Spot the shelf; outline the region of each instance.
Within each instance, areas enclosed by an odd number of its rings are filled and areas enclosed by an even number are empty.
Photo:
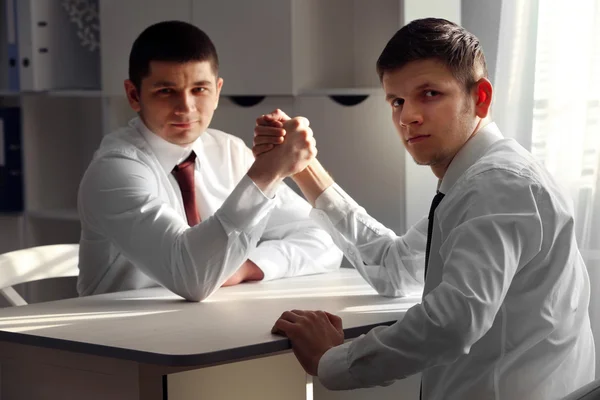
[[[16,97],[20,96],[21,93],[20,92],[5,90],[0,90],[0,97]]]
[[[79,221],[78,213],[76,209],[53,209],[51,210],[33,210],[27,211],[27,215],[32,218],[43,219],[48,219],[68,221]]]
[[[65,97],[102,97],[104,93],[100,90],[80,90],[74,89],[72,90],[54,90],[45,92],[48,96]]]
[[[24,95],[41,96],[66,97],[82,97],[86,98],[99,97],[105,96],[101,90],[82,90],[74,89],[72,90],[62,90],[40,91],[16,91],[0,90],[0,97],[19,97]]]
[[[24,212],[16,211],[1,211],[0,214],[0,219],[5,218],[9,218],[20,217],[24,216]]]
[[[67,90],[60,90],[38,91],[32,91],[10,92],[14,96],[24,95],[41,96],[64,97],[72,97],[87,98],[102,97],[104,93],[100,90],[71,89]]]
[[[383,94],[383,89],[377,87],[373,88],[365,87],[363,88],[358,87],[354,88],[326,88],[306,89],[299,91],[298,95],[301,96],[355,96],[372,95]]]

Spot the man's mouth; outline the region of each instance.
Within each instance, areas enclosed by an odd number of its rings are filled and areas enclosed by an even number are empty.
[[[420,142],[430,137],[430,135],[419,135],[417,136],[412,137],[408,139],[407,138],[407,143],[411,144]]]
[[[192,125],[198,121],[191,121],[189,122],[185,122],[171,123],[171,125],[180,128],[187,128],[191,126]]]

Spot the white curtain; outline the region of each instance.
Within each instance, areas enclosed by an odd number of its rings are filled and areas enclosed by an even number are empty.
[[[600,2],[596,0],[503,0],[502,7],[495,86],[497,95],[494,107],[494,118],[506,136],[513,137],[530,150],[550,171],[570,194],[573,200],[578,245],[586,262],[591,282],[590,314],[597,348],[597,377],[600,375]]]

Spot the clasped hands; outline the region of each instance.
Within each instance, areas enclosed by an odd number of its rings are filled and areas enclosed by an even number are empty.
[[[316,143],[308,120],[303,117],[290,118],[282,110],[276,110],[271,113],[257,118],[256,123],[254,141],[252,150],[256,159],[253,166],[271,179],[280,180],[299,173],[303,171],[317,155]],[[284,335],[290,339],[294,353],[305,371],[313,376],[317,375],[320,360],[326,351],[345,342],[341,318],[337,316],[324,311],[313,311],[293,310],[284,312],[273,326],[272,333]]]
[[[265,180],[269,180],[279,182],[285,178],[292,176],[304,170],[317,154],[316,143],[308,120],[303,117],[290,118],[282,111],[278,109],[270,113],[259,117],[256,121],[253,152],[256,159],[251,169],[253,177],[259,176]]]

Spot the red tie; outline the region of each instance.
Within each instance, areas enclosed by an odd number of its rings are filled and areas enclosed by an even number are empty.
[[[196,195],[194,177],[196,155],[193,151],[188,158],[176,166],[174,168],[172,172],[176,179],[180,188],[183,200],[186,215],[189,226],[191,227],[197,224],[201,221],[196,204]]]

